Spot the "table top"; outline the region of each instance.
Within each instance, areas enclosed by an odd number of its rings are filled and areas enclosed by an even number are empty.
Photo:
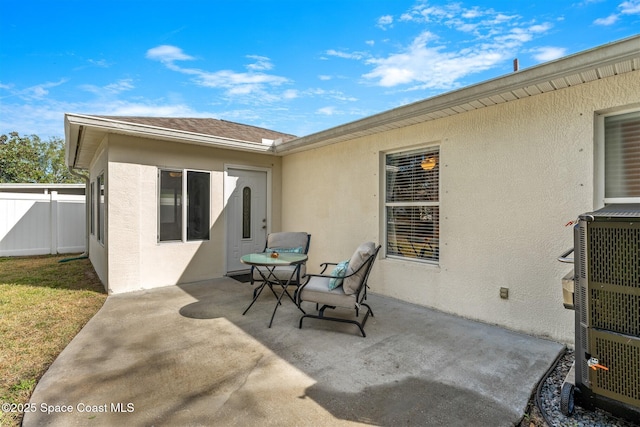
[[[248,265],[267,266],[284,266],[300,264],[305,262],[308,258],[306,254],[294,253],[279,253],[277,258],[271,257],[271,253],[251,253],[253,254],[248,254],[241,257],[241,262]]]

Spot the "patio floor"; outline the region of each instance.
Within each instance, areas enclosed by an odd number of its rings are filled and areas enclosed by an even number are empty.
[[[368,299],[375,315],[366,324],[367,338],[361,337],[354,325],[306,319],[302,330],[297,328],[300,313],[290,300],[284,299],[271,328],[267,327],[276,299],[267,290],[245,316],[241,315],[251,298],[251,286],[226,278],[213,281],[110,296],[101,310],[62,353],[40,381],[32,397],[37,411],[25,414],[23,426],[202,425],[262,425],[293,426],[359,425],[509,426],[520,421],[534,387],[562,349],[563,345],[372,294]]]

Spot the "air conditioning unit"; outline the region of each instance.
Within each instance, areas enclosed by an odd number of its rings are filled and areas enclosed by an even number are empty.
[[[575,383],[575,403],[589,409],[599,407],[619,416],[637,421],[640,420],[640,204],[635,205],[612,205],[599,210],[581,215],[574,229],[575,313],[575,363],[574,367]]]

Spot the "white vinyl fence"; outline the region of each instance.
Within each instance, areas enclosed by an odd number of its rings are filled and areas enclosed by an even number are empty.
[[[85,207],[85,195],[78,195],[60,194],[56,191],[52,191],[48,194],[18,193],[0,193],[0,256],[21,256],[66,253],[77,253],[85,251],[86,244]]]

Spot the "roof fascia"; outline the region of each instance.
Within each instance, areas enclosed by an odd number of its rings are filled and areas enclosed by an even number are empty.
[[[549,81],[577,74],[640,57],[640,36],[634,36],[626,39],[601,46],[480,83],[370,116],[365,118],[276,145],[275,150],[277,154],[283,155],[331,144],[333,139],[340,138],[338,142],[349,139],[349,135],[358,133],[374,127],[382,127],[390,124],[466,104],[470,102]]]

